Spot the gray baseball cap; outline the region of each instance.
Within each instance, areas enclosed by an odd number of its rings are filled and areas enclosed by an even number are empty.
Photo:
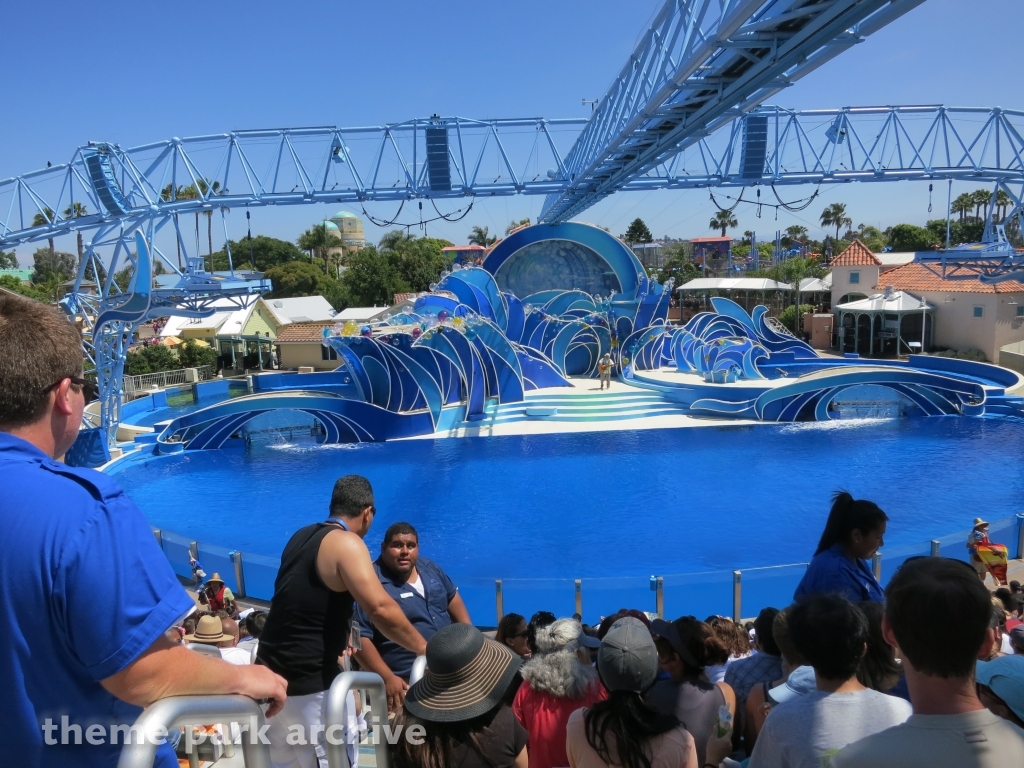
[[[602,681],[609,691],[626,691],[641,693],[653,684],[658,674],[658,655],[651,633],[642,622],[632,617],[624,617],[613,624],[602,641],[598,653],[597,665]]]

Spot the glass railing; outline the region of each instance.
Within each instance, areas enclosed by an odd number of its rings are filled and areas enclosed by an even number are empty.
[[[767,606],[782,607],[789,604],[808,564],[800,563],[725,571],[575,579],[485,578],[457,579],[459,591],[477,625],[493,626],[503,613],[515,612],[528,617],[538,610],[548,610],[561,617],[580,612],[588,622],[623,608],[636,608],[670,617],[694,615],[702,619],[715,614],[748,619]],[[280,561],[275,558],[239,552],[215,545],[193,541],[170,532],[155,530],[155,535],[176,574],[191,580],[190,553],[200,561],[207,576],[218,573],[237,597],[270,602]],[[937,554],[966,561],[970,558],[966,546],[969,530],[962,530],[933,540],[883,548],[873,564],[883,586],[909,557]],[[1011,557],[1024,557],[1024,513],[990,522],[990,540],[1007,545]]]

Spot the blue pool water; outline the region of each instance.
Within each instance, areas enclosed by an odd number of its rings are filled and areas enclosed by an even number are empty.
[[[420,529],[422,554],[440,562],[454,578],[641,576],[708,571],[807,561],[815,548],[833,491],[841,487],[878,503],[891,516],[885,545],[910,544],[968,528],[975,515],[998,520],[1024,509],[1024,422],[1006,418],[948,417],[623,432],[425,440],[343,446],[277,442],[162,458],[122,471],[117,478],[155,526],[213,544],[276,557],[295,529],[325,517],[333,483],[341,474],[358,473],[370,477],[376,492],[378,515],[367,542],[374,553],[388,524],[405,519]]]

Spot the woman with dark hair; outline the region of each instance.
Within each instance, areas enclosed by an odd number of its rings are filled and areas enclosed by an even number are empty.
[[[389,745],[391,764],[398,768],[528,768],[527,733],[502,700],[523,662],[506,645],[491,641],[469,624],[452,624],[441,629],[427,642],[426,655],[429,672],[408,690],[398,724],[408,728],[419,724],[425,731],[422,741],[399,738]]]
[[[521,658],[529,658],[531,653],[528,641],[529,632],[526,618],[516,613],[510,613],[503,616],[498,624],[495,636],[495,641],[506,645]]]
[[[866,653],[861,660],[857,673],[857,680],[866,687],[884,693],[890,693],[900,680],[902,673],[901,665],[896,661],[895,649],[886,642],[882,633],[882,620],[884,609],[881,603],[870,601],[863,601],[857,605],[868,621],[868,636]]]
[[[570,768],[604,768],[609,765],[624,768],[695,768],[699,766],[693,737],[673,714],[657,712],[644,702],[642,695],[656,679],[658,672],[658,654],[650,633],[641,621],[627,616],[616,622],[602,640],[598,655],[598,672],[609,694],[609,699],[575,711],[570,717],[567,728],[566,749]]]
[[[729,655],[728,649],[708,625],[692,616],[686,616],[671,622],[656,619],[651,625],[660,666],[670,677],[656,682],[645,695],[645,701],[657,711],[674,716],[683,723],[696,742],[696,750],[700,766],[705,764],[705,749],[716,728],[722,708],[727,708],[731,717],[736,718],[736,695],[732,687],[725,682],[709,683],[704,673],[707,666],[725,663]]]
[[[854,602],[867,601],[884,602],[884,593],[873,573],[868,561],[882,545],[888,517],[875,503],[865,500],[855,500],[847,491],[840,491],[835,494],[826,525],[813,558],[795,592],[794,600],[811,593],[839,593]]]

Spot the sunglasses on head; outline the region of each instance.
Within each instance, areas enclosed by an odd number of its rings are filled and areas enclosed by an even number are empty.
[[[99,387],[96,383],[77,376],[67,376],[62,378],[47,388],[47,392],[61,385],[66,378],[71,384],[81,387],[86,406],[99,398]]]

